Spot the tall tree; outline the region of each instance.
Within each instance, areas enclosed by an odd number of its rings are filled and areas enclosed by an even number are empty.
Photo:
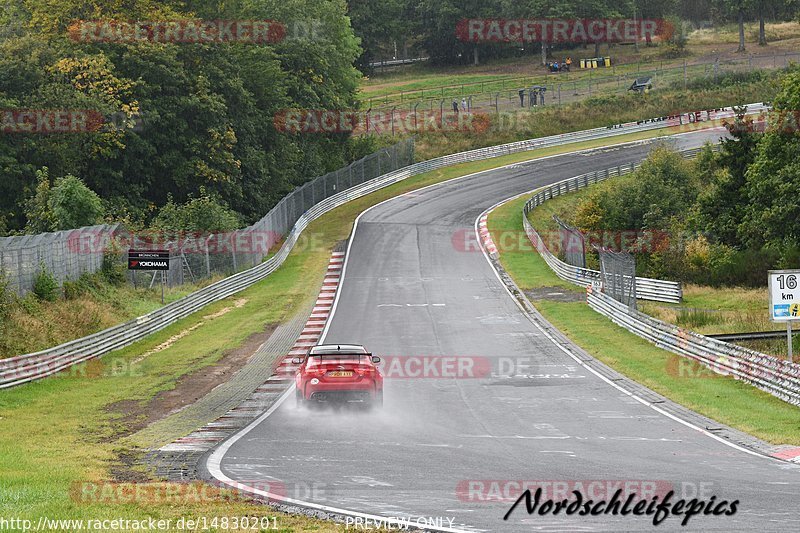
[[[47,0],[21,0],[22,10],[2,14],[1,20],[20,20],[29,33],[0,35],[0,109],[88,109],[107,115],[120,112],[139,125],[135,128],[71,135],[0,135],[0,218],[6,219],[10,230],[22,229],[27,223],[22,203],[37,186],[36,170],[47,165],[54,176],[79,175],[91,189],[97,192],[110,214],[145,221],[172,196],[178,204],[198,195],[201,187],[240,213],[248,224],[263,215],[284,193],[312,178],[339,167],[369,151],[369,144],[340,135],[299,136],[277,132],[272,121],[276,113],[284,108],[350,109],[355,105],[359,73],[352,64],[361,52],[347,17],[345,0],[142,0],[78,0],[71,2]],[[185,20],[190,19],[274,19],[286,23],[289,33],[283,42],[270,44],[86,43],[68,40],[66,29],[75,19]]]
[[[387,0],[377,3],[373,0],[348,0],[348,12],[355,34],[359,39],[363,51],[356,64],[362,72],[368,72],[372,61],[379,58],[385,58],[388,52],[393,51],[395,43],[400,43],[401,48],[405,49],[411,37],[412,30],[408,17],[409,0]]]
[[[758,146],[753,163],[746,170],[748,204],[746,214],[740,228],[742,239],[751,246],[758,247],[770,244],[780,246],[790,243],[800,246],[800,200],[797,193],[800,189],[800,134],[798,130],[797,111],[800,107],[800,70],[796,68],[784,77],[782,88],[774,103],[775,110],[795,119],[765,134]]]
[[[457,23],[462,19],[483,18],[497,18],[502,15],[501,0],[414,0],[416,13],[415,28],[420,37],[420,43],[428,53],[433,64],[466,64],[473,62],[479,50],[486,58],[497,54],[509,45],[490,43],[477,43],[460,41],[456,34]]]

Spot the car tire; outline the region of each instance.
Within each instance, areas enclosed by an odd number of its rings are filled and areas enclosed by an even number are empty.
[[[383,408],[384,403],[383,390],[379,390],[381,391],[376,392],[376,396],[372,402],[372,407],[379,408]]]
[[[296,402],[296,406],[298,407],[302,407],[306,405],[306,401],[302,392],[300,389],[296,389],[295,394]]]

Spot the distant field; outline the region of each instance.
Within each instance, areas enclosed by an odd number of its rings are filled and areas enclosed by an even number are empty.
[[[697,45],[701,44],[738,43],[738,24],[728,24],[716,28],[696,30],[689,35],[689,43]],[[794,39],[800,39],[800,23],[792,21],[793,22],[765,23],[765,32],[768,43],[772,43]],[[758,30],[758,22],[745,23],[745,35],[746,45],[757,48]]]
[[[540,63],[540,56],[536,54],[494,61],[476,66],[433,67],[424,63],[378,72],[362,81],[359,99],[367,106],[399,106],[412,102],[439,97],[449,99],[471,94],[482,94],[522,86],[582,82],[590,77],[621,76],[628,78],[635,72],[651,72],[656,69],[682,69],[684,62],[689,64],[689,77],[708,73],[708,68],[699,68],[702,63],[712,64],[718,58],[722,63],[736,61],[745,63],[747,68],[770,68],[784,66],[765,59],[748,61],[749,56],[767,56],[800,51],[800,24],[796,22],[766,23],[766,32],[769,46],[761,47],[757,45],[757,24],[746,24],[747,54],[737,54],[738,32],[736,25],[726,25],[718,28],[697,30],[690,33],[685,56],[678,58],[667,57],[665,47],[640,45],[638,54],[631,45],[601,46],[600,55],[612,57],[612,69],[578,70],[579,59],[593,57],[593,47],[564,51],[555,51],[551,56],[559,60],[568,55],[573,58],[572,73],[549,74]]]

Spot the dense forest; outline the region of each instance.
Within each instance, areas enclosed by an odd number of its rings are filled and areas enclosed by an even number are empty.
[[[60,229],[96,222],[100,215],[138,225],[148,222],[162,205],[191,199],[212,199],[236,215],[222,218],[235,226],[261,217],[281,197],[297,185],[374,151],[369,140],[340,136],[293,136],[276,133],[273,123],[274,112],[287,108],[352,108],[360,75],[353,65],[361,50],[349,23],[344,0],[244,0],[229,2],[154,0],[123,2],[106,0],[70,1],[27,0],[6,4],[0,41],[0,109],[47,110],[87,110],[114,119],[99,129],[79,134],[0,133],[0,231]],[[286,21],[287,38],[267,45],[240,43],[79,42],[69,37],[69,25],[75,20],[106,20],[263,19]],[[78,189],[81,181],[102,200],[101,210],[88,209],[76,219],[61,220],[47,207],[57,202],[58,195],[77,206],[92,206],[94,195]],[[315,33],[291,30],[309,27],[313,21]],[[12,119],[5,113],[4,126]]]
[[[358,84],[374,57],[429,55],[431,65],[467,63],[520,54],[539,54],[537,45],[462,42],[453,30],[464,17],[659,17],[671,14],[698,22],[789,18],[796,0],[636,0],[601,0],[580,4],[559,0],[385,0],[236,0],[221,2],[206,0],[8,0],[0,13],[0,108],[3,122],[0,137],[0,235],[64,229],[106,221],[121,221],[133,228],[149,225],[180,225],[182,212],[202,214],[207,222],[193,229],[224,230],[254,222],[294,187],[372,152],[388,139],[342,134],[300,135],[277,131],[272,118],[286,108],[356,109]],[[141,42],[110,39],[84,39],[78,21],[265,20],[281,21],[285,38],[256,43]],[[86,115],[72,121],[100,117],[101,125],[80,134],[32,134],[14,130],[21,112],[38,116],[62,110],[80,111]]]

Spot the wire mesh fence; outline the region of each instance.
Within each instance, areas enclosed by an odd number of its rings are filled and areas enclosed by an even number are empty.
[[[586,268],[585,243],[584,235],[576,228],[566,223],[554,214],[553,218],[559,226],[559,238],[564,261],[569,264],[581,268]]]
[[[112,238],[119,229],[119,225],[98,225],[76,229],[32,235],[23,235],[0,238],[0,271],[8,282],[8,288],[18,294],[23,295],[32,289],[38,275],[44,271],[53,275],[60,284],[67,280],[79,278],[82,273],[98,271],[102,266],[103,254],[87,253],[87,251],[107,248]]]
[[[632,310],[636,310],[636,277],[635,258],[629,252],[618,252],[605,248],[595,246],[599,256],[601,269],[601,280],[604,292],[619,302],[627,306]]]
[[[182,234],[168,237],[161,235],[156,239],[151,239],[146,236],[133,236],[130,243],[132,249],[158,249],[169,250],[171,255],[170,270],[164,274],[167,286],[175,286],[219,275],[225,276],[254,266],[263,261],[293,226],[300,216],[316,204],[337,193],[384,174],[412,164],[414,157],[414,138],[408,138],[390,147],[385,148],[347,166],[305,183],[280,200],[277,205],[255,224],[232,232],[208,234]],[[144,271],[131,271],[129,275],[132,283],[151,285],[160,282],[160,274]]]
[[[372,154],[343,168],[312,180],[297,188],[286,196],[260,220],[247,228],[225,233],[146,233],[132,234],[119,225],[101,225],[51,233],[0,238],[0,271],[8,281],[8,289],[22,296],[32,290],[37,277],[44,269],[60,282],[76,279],[85,273],[97,272],[102,267],[104,255],[113,249],[122,256],[127,249],[146,250],[169,250],[171,259],[169,271],[164,273],[167,286],[176,286],[219,275],[225,276],[254,266],[264,260],[303,214],[314,205],[338,192],[345,190],[381,175],[412,164],[414,157],[414,139],[410,138]],[[161,283],[161,274],[147,271],[129,271],[129,280],[141,287]]]

